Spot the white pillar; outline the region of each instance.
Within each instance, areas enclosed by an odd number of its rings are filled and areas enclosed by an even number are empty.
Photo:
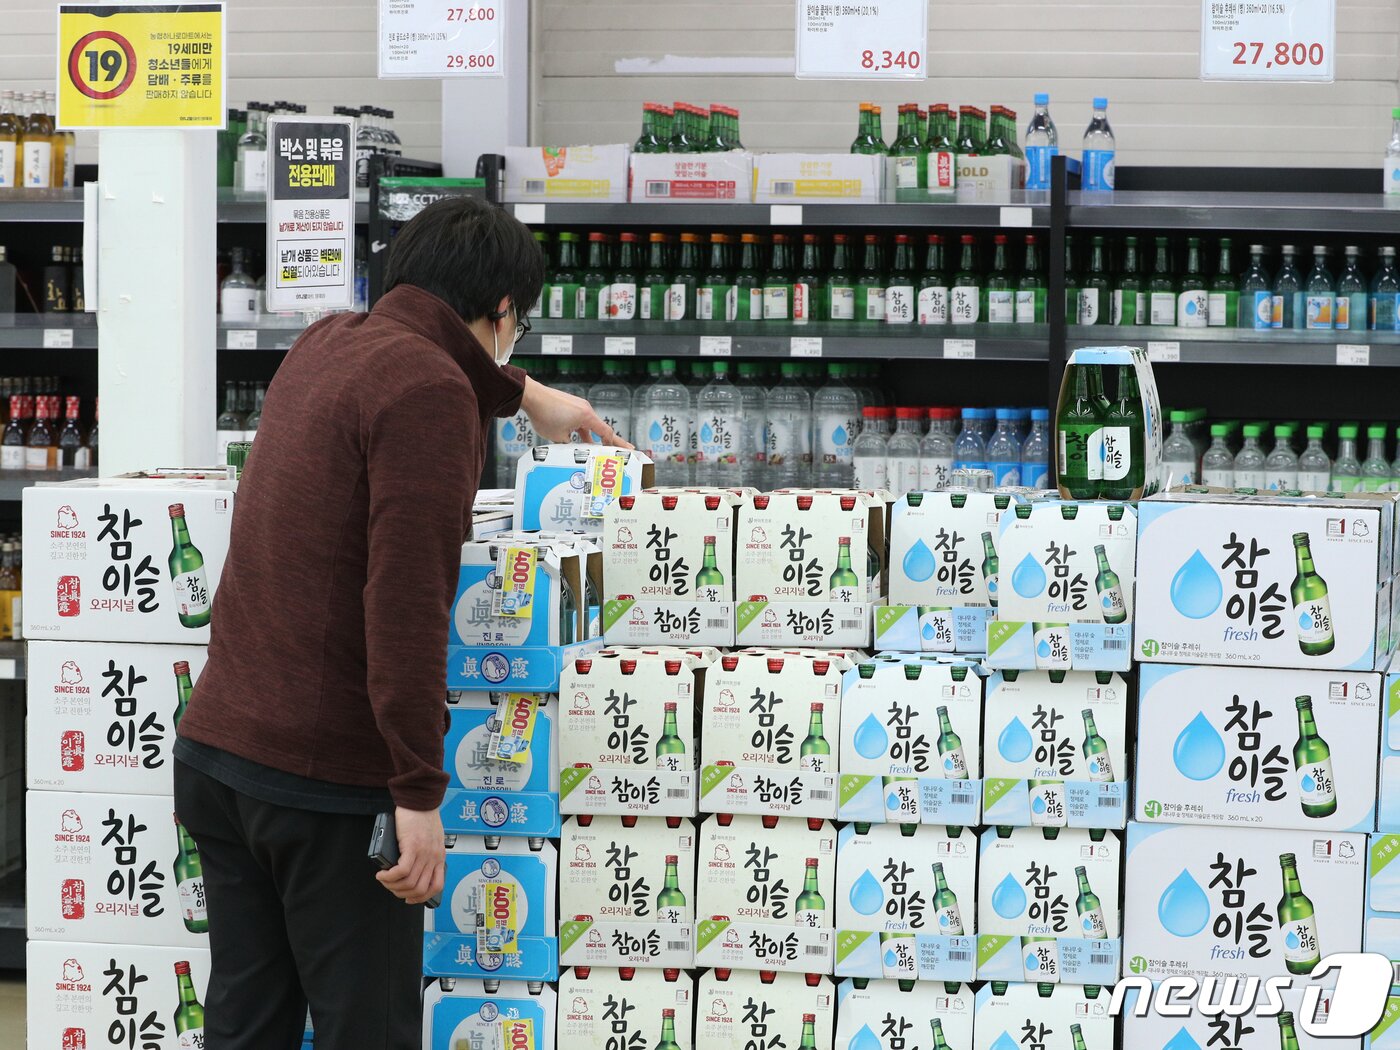
[[[112,130],[99,134],[98,253],[99,396],[101,403],[101,472],[104,476],[157,467],[212,464],[215,456],[216,281],[216,134],[205,130]]]
[[[445,177],[474,177],[477,158],[483,153],[500,151],[505,146],[528,145],[530,65],[530,41],[529,4],[521,0],[501,4],[505,14],[503,50],[505,76],[498,78],[447,78],[442,81],[442,154]]]

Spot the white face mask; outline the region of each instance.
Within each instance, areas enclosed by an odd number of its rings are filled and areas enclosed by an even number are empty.
[[[514,335],[512,335],[511,341],[503,355],[499,348],[499,339],[497,327],[493,323],[493,357],[497,364],[501,367],[505,366],[509,361],[512,355],[515,343]]]

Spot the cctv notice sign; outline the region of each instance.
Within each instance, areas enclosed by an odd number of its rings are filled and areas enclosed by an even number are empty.
[[[269,312],[301,312],[351,308],[353,301],[354,189],[354,121],[344,119],[317,117],[273,117],[268,124],[267,256],[266,307]]]

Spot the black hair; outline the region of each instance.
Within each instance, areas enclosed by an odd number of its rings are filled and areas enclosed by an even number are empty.
[[[530,230],[505,210],[477,198],[453,197],[434,202],[409,221],[394,237],[385,273],[386,292],[401,284],[414,285],[442,299],[467,323],[495,314],[503,297],[510,299],[522,319],[539,298],[544,283],[545,259]]]

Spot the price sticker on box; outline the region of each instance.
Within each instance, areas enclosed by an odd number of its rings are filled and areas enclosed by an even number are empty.
[[[1221,0],[1202,0],[1201,80],[1333,82],[1335,70],[1336,26],[1336,0],[1269,0],[1265,2],[1225,2]]]
[[[537,553],[534,547],[508,547],[501,550],[497,559],[496,571],[501,585],[492,592],[492,614],[496,616],[525,619],[531,618],[533,614]]]
[[[729,357],[732,353],[732,337],[726,336],[700,336],[699,355],[705,357]]]
[[[499,726],[491,738],[489,752],[491,757],[498,760],[521,764],[527,762],[537,715],[540,698],[538,694],[520,693],[510,693],[498,708]]]
[[[1336,349],[1336,356],[1335,361],[1336,365],[1357,366],[1370,366],[1370,346],[1366,344],[1337,344]]]
[[[796,77],[816,79],[874,79],[927,80],[926,48],[928,37],[927,3],[923,0],[882,0],[878,3],[838,4],[796,0]]]
[[[518,907],[515,884],[505,882],[484,882],[481,891],[481,907],[477,914],[477,948],[479,953],[498,955],[518,955]]]

